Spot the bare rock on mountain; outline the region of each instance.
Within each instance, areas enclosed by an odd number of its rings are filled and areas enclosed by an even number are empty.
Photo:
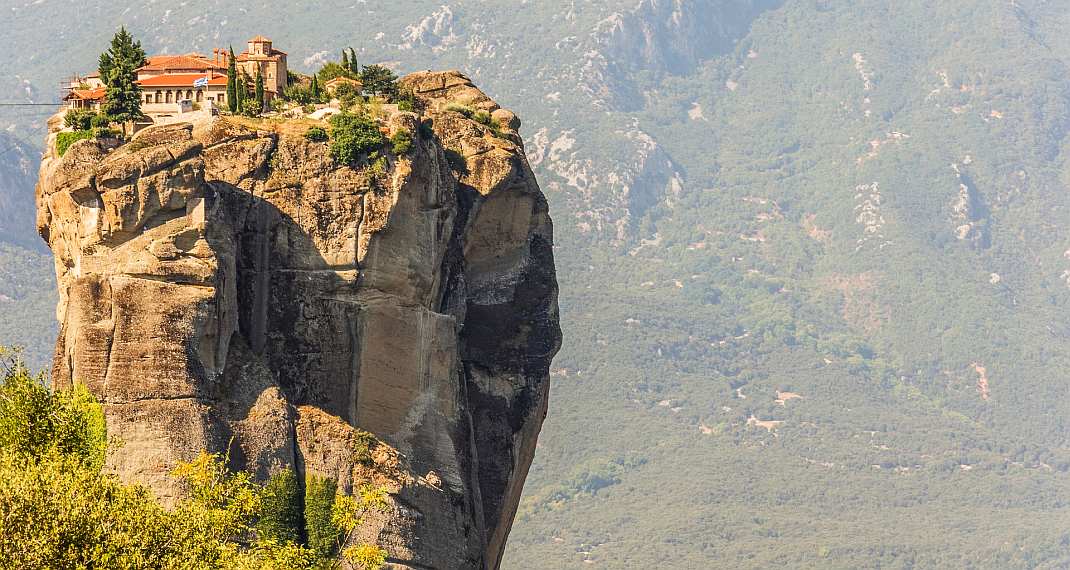
[[[346,490],[371,477],[391,488],[394,507],[361,532],[388,547],[395,568],[497,568],[547,407],[549,365],[560,344],[550,218],[545,200],[526,161],[516,119],[456,72],[426,72],[402,79],[427,107],[422,114],[393,112],[381,123],[385,135],[404,129],[414,134],[413,151],[406,156],[387,155],[388,169],[334,164],[324,143],[243,129],[224,120],[149,128],[116,150],[95,141],[79,141],[61,158],[51,152],[43,162],[38,187],[38,229],[54,252],[61,299],[56,312],[61,325],[52,373],[58,386],[83,383],[104,403],[111,433],[126,443],[110,462],[124,479],[145,482],[167,500],[180,492],[168,474],[176,463],[204,450],[229,453],[233,465],[263,476],[288,467],[333,478]],[[360,429],[383,441],[373,462],[353,458]],[[493,128],[449,109],[452,102],[494,113]]]

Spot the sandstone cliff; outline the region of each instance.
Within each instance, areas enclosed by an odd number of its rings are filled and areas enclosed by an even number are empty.
[[[387,153],[388,168],[334,164],[324,143],[236,126],[224,119],[149,128],[118,149],[93,141],[76,142],[61,159],[52,152],[43,160],[37,192],[39,231],[54,253],[60,293],[57,315],[61,325],[53,369],[55,384],[85,383],[104,403],[111,433],[125,444],[109,461],[122,477],[147,483],[166,501],[178,492],[168,474],[176,463],[204,450],[229,453],[234,468],[250,469],[262,477],[286,467],[333,477],[346,489],[369,476],[391,487],[394,508],[365,531],[388,550],[393,568],[497,568],[546,410],[549,364],[560,343],[550,217],[516,131],[519,121],[455,72],[426,72],[402,79],[427,106],[421,114],[387,111],[381,125],[388,134],[404,128],[415,134],[413,151],[402,158]],[[384,441],[371,468],[354,457],[355,427]],[[493,113],[500,131],[445,108],[454,102]]]

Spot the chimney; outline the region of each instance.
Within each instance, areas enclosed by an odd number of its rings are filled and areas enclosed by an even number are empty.
[[[218,55],[219,49],[217,48],[213,48],[212,53],[212,60],[213,64],[218,65]]]

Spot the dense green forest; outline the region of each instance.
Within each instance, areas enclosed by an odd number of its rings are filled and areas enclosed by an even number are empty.
[[[1062,568],[1070,565],[1070,145],[1070,5],[1040,0],[858,1],[837,0],[625,2],[474,2],[344,3],[240,9],[201,0],[168,10],[146,3],[131,9],[100,2],[93,26],[71,16],[72,5],[27,3],[14,9],[15,32],[0,40],[2,55],[56,27],[57,47],[11,63],[5,86],[42,99],[72,65],[92,69],[95,46],[123,21],[153,50],[189,51],[265,32],[302,72],[352,44],[363,62],[385,61],[398,71],[458,67],[525,121],[522,133],[553,216],[565,344],[554,365],[550,411],[505,560],[504,568]],[[0,293],[11,299],[0,340],[48,354],[52,283],[49,257],[13,245],[1,251]],[[1,115],[23,137],[37,128],[32,118]],[[336,26],[322,26],[322,10],[334,10]]]

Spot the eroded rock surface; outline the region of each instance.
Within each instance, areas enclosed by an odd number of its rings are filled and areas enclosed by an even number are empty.
[[[414,134],[413,152],[402,158],[389,154],[386,171],[334,164],[324,143],[237,127],[220,118],[206,123],[152,127],[115,150],[97,141],[78,141],[63,157],[45,156],[38,186],[38,230],[54,252],[60,292],[57,316],[61,324],[53,371],[57,386],[83,382],[104,402],[111,434],[125,443],[109,461],[122,477],[146,483],[167,501],[180,492],[168,472],[202,450],[229,453],[233,466],[264,476],[287,467],[336,478],[345,490],[375,474],[394,494],[394,507],[362,533],[388,548],[393,568],[497,568],[546,410],[549,364],[560,343],[550,220],[546,202],[525,159],[515,115],[499,107],[458,72],[426,72],[402,79],[427,106],[422,114],[392,112],[382,124],[386,135],[404,128]],[[354,427],[370,432],[386,443],[375,460],[378,472],[353,458]],[[496,121],[493,128],[447,108],[453,103],[490,112]]]

